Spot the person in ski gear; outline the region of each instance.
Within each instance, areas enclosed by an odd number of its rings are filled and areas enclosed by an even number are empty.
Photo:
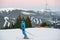
[[[24,36],[24,39],[28,39],[25,28],[26,28],[26,23],[23,19],[21,22],[21,29]]]

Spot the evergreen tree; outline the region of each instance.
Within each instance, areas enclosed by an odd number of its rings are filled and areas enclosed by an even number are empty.
[[[14,28],[20,28],[21,17],[19,15],[17,19],[16,20],[16,24],[15,22]]]
[[[29,17],[27,17],[25,21],[26,21],[26,26],[27,28],[31,28],[32,26],[31,21]]]
[[[8,26],[5,26],[4,29],[8,29]]]
[[[13,22],[10,27],[10,28],[14,28]]]

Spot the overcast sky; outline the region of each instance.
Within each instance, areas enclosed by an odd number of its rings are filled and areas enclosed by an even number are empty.
[[[44,9],[45,8],[46,0],[0,0],[0,8],[18,8],[31,9],[37,10]],[[47,0],[48,5],[48,9],[49,8],[52,10],[60,10],[60,0]]]

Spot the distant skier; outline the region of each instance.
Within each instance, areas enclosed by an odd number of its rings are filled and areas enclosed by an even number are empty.
[[[26,21],[25,23],[24,19],[22,19],[21,24],[21,29],[24,36],[24,39],[29,39],[27,36],[25,29],[26,25]]]

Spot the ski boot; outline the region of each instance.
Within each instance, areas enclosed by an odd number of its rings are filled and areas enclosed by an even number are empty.
[[[30,39],[28,37],[24,37],[24,39]]]

